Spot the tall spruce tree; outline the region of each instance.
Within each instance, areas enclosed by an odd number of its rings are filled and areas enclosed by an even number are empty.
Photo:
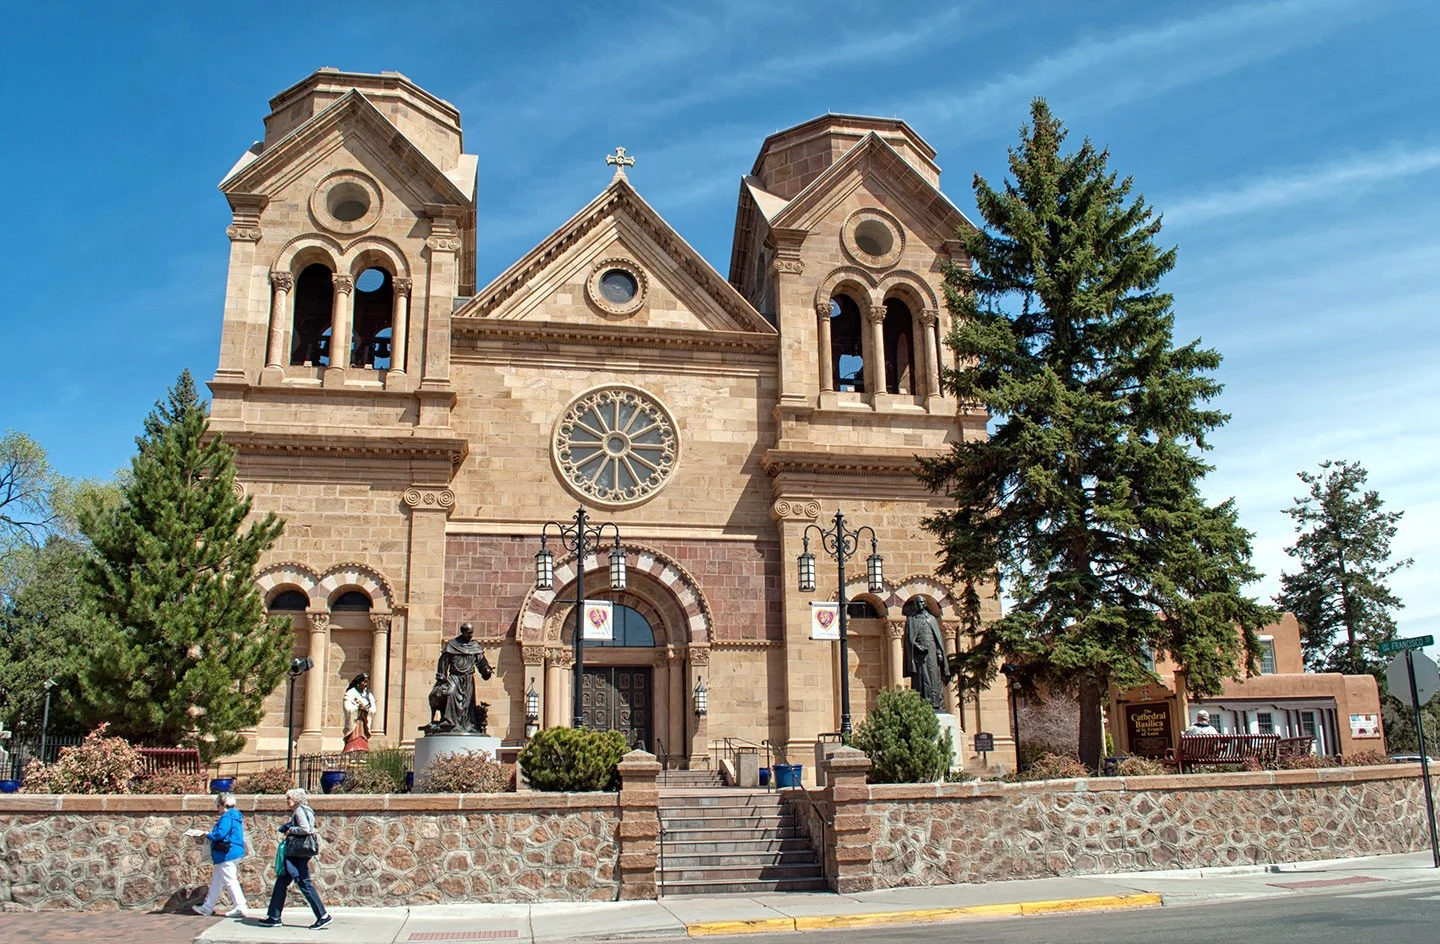
[[[263,700],[284,677],[290,651],[289,621],[267,623],[253,573],[259,556],[275,543],[284,525],[271,513],[244,527],[252,503],[236,494],[233,450],[208,432],[208,419],[188,370],[147,418],[120,502],[109,509],[97,503],[81,510],[80,523],[95,552],[83,574],[88,596],[99,618],[94,646],[79,680],[81,705],[89,722],[110,721],[111,732],[148,745],[197,745],[207,757],[235,751],[244,742],[236,732],[260,721]]]
[[[1363,490],[1369,473],[1359,463],[1323,461],[1320,474],[1296,473],[1310,490],[1285,511],[1293,519],[1299,538],[1286,552],[1300,564],[1298,573],[1281,575],[1281,592],[1274,601],[1295,614],[1302,627],[1302,644],[1307,666],[1313,671],[1380,674],[1384,661],[1374,649],[1376,643],[1393,638],[1397,629],[1391,612],[1403,605],[1386,584],[1386,578],[1413,562],[1409,559],[1391,562],[1391,543],[1404,512],[1386,512],[1376,490]]]
[[[1211,693],[1242,667],[1254,671],[1260,627],[1273,613],[1241,590],[1258,576],[1250,564],[1250,535],[1238,526],[1233,503],[1207,504],[1199,495],[1207,433],[1229,419],[1206,405],[1222,388],[1210,376],[1221,356],[1194,343],[1174,347],[1171,296],[1156,289],[1177,255],[1154,244],[1161,224],[1131,185],[1107,169],[1108,153],[1087,141],[1073,154],[1059,153],[1066,131],[1039,98],[1008,162],[1013,176],[999,193],[976,175],[976,201],[988,229],[959,234],[975,268],[953,265],[947,273],[947,300],[958,326],[948,339],[961,367],[946,371],[946,384],[964,401],[985,405],[993,419],[993,436],[954,445],[950,455],[923,463],[922,480],[957,503],[924,523],[942,543],[940,573],[961,583],[974,646],[956,660],[963,684],[976,688],[990,683],[1001,658],[1021,664],[1024,680],[1074,694],[1080,708],[1079,757],[1097,768],[1103,751],[1101,706],[1112,683],[1127,687],[1155,678],[1146,665],[1153,656],[1170,656],[1184,672],[1191,692]],[[1012,604],[1004,617],[983,626],[980,620],[980,590],[997,579]]]

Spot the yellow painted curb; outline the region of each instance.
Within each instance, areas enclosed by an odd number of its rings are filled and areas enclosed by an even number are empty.
[[[686,925],[689,936],[727,935],[781,931],[856,928],[898,924],[923,923],[985,917],[1001,917],[1105,909],[1128,909],[1162,906],[1160,894],[1139,894],[1017,903],[1011,903],[905,911],[809,916],[732,921],[697,922]]]

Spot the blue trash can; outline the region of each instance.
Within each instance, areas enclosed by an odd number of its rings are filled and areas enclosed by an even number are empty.
[[[761,767],[758,771],[758,781],[760,787],[767,787],[770,785],[771,771],[769,767]]]
[[[775,764],[774,769],[775,784],[777,788],[789,788],[801,786],[803,765],[795,764]]]

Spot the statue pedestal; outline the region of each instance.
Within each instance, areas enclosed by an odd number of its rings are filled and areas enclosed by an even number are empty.
[[[485,753],[498,762],[498,753],[502,743],[500,738],[487,735],[454,733],[456,734],[427,734],[417,738],[414,744],[415,755],[414,768],[416,781],[423,784],[425,771],[435,759],[443,755],[454,753]]]
[[[943,738],[944,732],[950,731],[954,752],[950,770],[960,770],[963,766],[964,753],[967,748],[964,737],[964,733],[961,729],[959,719],[949,712],[937,711],[936,716],[940,726],[940,732]]]

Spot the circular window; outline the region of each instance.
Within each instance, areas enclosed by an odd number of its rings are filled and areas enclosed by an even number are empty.
[[[629,505],[649,499],[668,482],[678,460],[679,439],[673,419],[657,401],[639,390],[625,387],[608,387],[586,393],[566,410],[556,427],[553,446],[555,460],[566,484],[581,496],[607,505]]]
[[[586,287],[587,295],[593,304],[605,313],[618,316],[631,314],[639,309],[644,302],[647,284],[642,270],[632,260],[619,258],[601,260],[594,266]]]
[[[320,225],[332,232],[348,235],[358,234],[368,229],[376,223],[380,215],[382,200],[378,186],[369,177],[354,171],[339,171],[325,178],[311,195],[310,204],[312,214]]]
[[[871,268],[888,268],[898,262],[904,248],[904,234],[898,220],[886,212],[872,208],[858,211],[846,221],[842,234],[842,243],[848,255],[861,265]]]

